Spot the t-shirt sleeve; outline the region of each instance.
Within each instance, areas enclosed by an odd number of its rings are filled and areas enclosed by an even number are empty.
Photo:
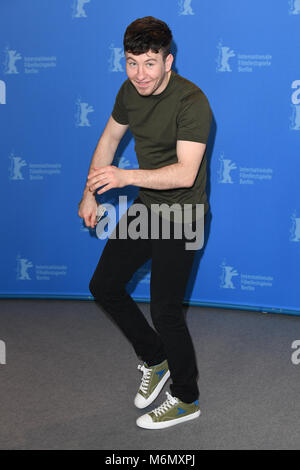
[[[124,125],[129,124],[127,110],[124,104],[124,90],[126,82],[125,81],[119,90],[119,91],[116,97],[115,102],[112,113],[113,118],[120,124]]]
[[[185,140],[199,142],[206,144],[207,142],[210,130],[212,118],[212,113],[207,97],[200,91],[190,95],[183,100],[177,117],[177,140]]]

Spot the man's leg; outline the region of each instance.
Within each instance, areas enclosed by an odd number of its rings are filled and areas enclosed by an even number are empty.
[[[156,364],[161,363],[166,357],[161,339],[148,323],[143,314],[126,290],[126,285],[134,274],[151,256],[151,242],[150,235],[148,239],[118,239],[118,223],[116,228],[117,238],[113,239],[109,238],[105,246],[95,271],[89,285],[91,293],[95,298],[96,302],[108,312],[131,343],[138,357],[139,357],[150,366]],[[129,216],[127,212],[128,225],[135,216]],[[141,203],[138,197],[134,202]]]
[[[170,388],[172,395],[186,403],[190,403],[198,399],[199,393],[197,382],[197,370],[195,354],[190,334],[183,314],[182,303],[195,255],[195,250],[185,250],[185,239],[170,239],[152,240],[152,264],[151,287],[151,312],[153,323],[163,342],[170,370],[172,382]]]

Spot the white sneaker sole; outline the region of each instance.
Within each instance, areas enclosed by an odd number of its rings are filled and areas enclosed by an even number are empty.
[[[169,378],[170,376],[170,371],[168,370],[155,389],[152,393],[147,399],[143,398],[141,394],[137,392],[137,394],[134,401],[135,406],[140,409],[146,408],[148,406],[155,400],[161,391],[163,387]]]
[[[151,415],[146,414],[138,418],[136,422],[137,426],[146,429],[161,429],[170,427],[196,418],[200,416],[201,412],[200,410],[192,414],[190,414],[184,417],[174,419],[169,421],[163,422],[153,422],[151,417],[149,416]]]

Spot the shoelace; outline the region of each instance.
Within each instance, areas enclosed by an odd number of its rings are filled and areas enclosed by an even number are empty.
[[[138,365],[138,369],[142,371],[143,373],[142,381],[140,386],[140,390],[145,393],[147,393],[147,392],[149,385],[151,374],[151,370],[147,368],[143,365]]]
[[[153,412],[157,417],[162,414],[167,412],[172,406],[180,402],[179,401],[176,397],[174,397],[168,392],[166,392],[167,398],[167,400],[161,405],[155,409],[154,408]]]

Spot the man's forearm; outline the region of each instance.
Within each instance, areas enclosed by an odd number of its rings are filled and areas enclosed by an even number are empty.
[[[170,189],[190,187],[191,185],[190,175],[184,166],[180,163],[176,163],[158,169],[150,170],[132,169],[134,170],[125,170],[128,172],[128,176],[129,184],[146,188],[163,190],[166,189]]]
[[[99,140],[96,148],[93,155],[89,169],[89,174],[93,167],[101,167],[106,166],[111,164],[114,158],[115,153],[118,146],[118,141],[112,141],[103,135]],[[84,187],[83,197],[88,197],[95,196],[95,191],[91,192],[87,186]]]

